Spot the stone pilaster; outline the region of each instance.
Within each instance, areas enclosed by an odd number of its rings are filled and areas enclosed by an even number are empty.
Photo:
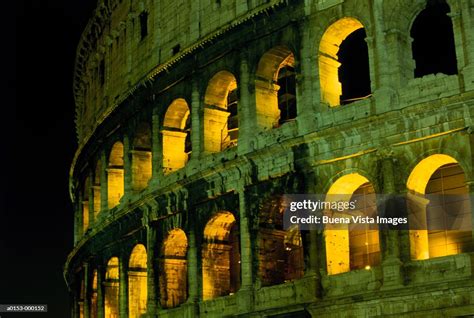
[[[126,261],[125,263],[124,257],[122,257],[119,262],[119,314],[120,318],[127,318],[128,316],[128,265]]]
[[[256,127],[253,123],[255,120],[255,116],[251,116],[251,110],[253,105],[251,105],[249,89],[250,85],[249,80],[249,67],[246,53],[245,51],[241,53],[240,66],[240,83],[238,83],[239,93],[239,100],[238,109],[239,119],[238,154],[244,154],[252,150],[250,146],[251,140],[251,136],[253,132],[252,127]]]
[[[158,185],[160,179],[163,175],[162,166],[162,145],[160,129],[160,122],[158,106],[153,108],[152,121],[152,134],[151,138],[152,144],[152,184]]]
[[[105,299],[103,281],[104,283],[104,273],[102,267],[97,268],[97,318],[105,318]]]
[[[466,1],[447,0],[451,10],[452,11],[448,14],[452,21],[458,71],[463,80],[465,90],[470,90],[474,89],[474,36],[472,30],[472,25],[474,21],[474,15],[472,6]]]
[[[104,150],[101,154],[101,169],[100,174],[101,172],[100,179],[101,181],[100,186],[101,186],[100,190],[101,196],[101,212],[103,213],[108,210],[108,174],[107,176],[108,159],[106,154]]]
[[[240,225],[240,238],[241,260],[241,272],[242,280],[241,289],[252,289],[253,285],[253,262],[251,241],[251,237],[249,227],[249,219],[248,217],[249,213],[246,202],[246,198],[245,191],[243,187],[238,191],[239,199]]]
[[[76,198],[76,201],[74,205],[75,209],[74,218],[74,244],[76,245],[82,236],[82,200],[81,196],[80,196]]]
[[[198,301],[200,297],[198,277],[200,277],[198,270],[198,253],[196,243],[195,231],[191,225],[188,233],[188,251],[187,255],[188,277],[188,292],[189,296],[188,301],[194,303]]]
[[[93,178],[93,173],[89,173],[89,176],[88,181],[86,185],[87,189],[84,191],[87,191],[89,200],[88,200],[89,220],[89,227],[93,226],[95,222],[94,205],[94,197]]]
[[[90,302],[90,286],[90,268],[89,264],[85,263],[83,266],[83,270],[84,288],[83,311],[84,309],[84,318],[90,318],[90,307],[91,309]]]
[[[122,202],[126,202],[129,200],[132,193],[132,176],[133,170],[132,172],[131,151],[131,146],[130,139],[128,135],[124,135],[123,140],[123,144],[124,148],[123,152],[124,176],[124,194],[121,200]]]
[[[472,242],[474,242],[474,202],[472,199],[474,196],[474,180],[465,181],[468,188],[468,193],[470,200],[471,218],[471,226],[472,238]]]
[[[254,307],[255,298],[254,293],[254,268],[252,239],[250,231],[250,223],[249,218],[251,213],[249,204],[247,204],[247,196],[244,183],[247,178],[242,178],[241,183],[238,187],[239,207],[239,215],[240,245],[241,267],[241,286],[238,292],[237,304],[240,312],[251,312]]]
[[[199,84],[198,79],[192,79],[191,114],[191,139],[192,149],[191,160],[199,158],[202,151],[202,144],[201,142],[203,135],[201,124],[202,115],[201,117],[202,108],[200,102],[201,100],[199,90]]]
[[[316,121],[316,109],[315,104],[318,103],[322,106],[320,99],[319,76],[315,76],[317,71],[314,66],[318,64],[316,59],[317,55],[312,50],[313,46],[310,34],[310,24],[308,19],[301,22],[300,30],[301,38],[300,67],[295,69],[300,71],[296,77],[297,91],[296,89],[297,113],[297,122],[300,135],[301,134],[305,134],[316,129],[318,124]]]
[[[381,246],[382,250],[381,253],[382,259],[383,281],[382,289],[398,288],[403,284],[402,265],[400,258],[400,252],[399,247],[400,241],[399,236],[400,230],[399,230],[389,228],[387,229],[380,230]],[[394,159],[389,150],[382,150],[380,156],[381,172],[383,180],[382,188],[383,187],[382,193],[386,196],[385,211],[377,211],[380,212],[384,212],[384,216],[395,217],[399,212],[397,206],[396,189],[394,171]]]
[[[158,279],[157,274],[156,253],[155,255],[156,248],[157,232],[156,228],[146,223],[147,243],[147,315],[151,317],[156,313],[159,303],[157,303],[159,291]]]

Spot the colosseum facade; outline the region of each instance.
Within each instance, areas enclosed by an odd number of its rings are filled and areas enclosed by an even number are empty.
[[[78,44],[74,76],[78,146],[70,172],[70,193],[74,208],[74,246],[65,263],[64,274],[71,296],[73,317],[375,317],[462,317],[474,314],[473,204],[466,200],[469,217],[464,222],[469,231],[371,230],[360,236],[347,231],[285,229],[282,224],[285,194],[359,194],[369,202],[379,195],[446,194],[470,194],[474,193],[474,0],[459,0],[100,0]]]

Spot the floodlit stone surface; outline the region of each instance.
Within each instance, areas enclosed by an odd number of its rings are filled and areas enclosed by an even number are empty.
[[[366,0],[138,1],[100,0],[78,46],[74,77],[78,147],[70,172],[70,192],[74,210],[74,247],[67,259],[64,271],[73,302],[72,317],[361,317],[378,316],[411,317],[425,316],[436,317],[472,315],[474,287],[473,206],[467,199],[459,203],[466,231],[413,229],[404,231],[367,228],[356,231],[327,228],[320,231],[300,231],[297,227],[283,228],[283,195],[303,193],[335,195],[347,200],[356,195],[361,198],[358,215],[383,215],[374,204],[378,194],[407,196],[406,206],[419,223],[440,219],[438,207],[418,194],[474,194],[474,42],[472,1],[370,1]],[[342,76],[349,66],[340,53],[350,51],[354,31],[368,58],[364,63],[368,93],[344,100],[341,96],[345,89],[357,87],[362,78]]]

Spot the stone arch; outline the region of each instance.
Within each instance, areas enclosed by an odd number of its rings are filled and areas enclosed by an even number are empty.
[[[239,123],[238,122],[238,110],[237,81],[234,75],[227,71],[220,71],[211,78],[208,84],[204,98],[204,151],[209,152],[218,152],[224,150],[237,144]]]
[[[326,224],[324,231],[326,250],[327,270],[328,274],[337,274],[356,269],[367,269],[380,264],[380,253],[379,232],[376,226],[363,225],[359,224],[355,227],[350,224]],[[374,188],[369,180],[360,174],[356,173],[350,173],[342,176],[333,183],[327,192],[325,202],[347,202],[353,200],[356,202],[355,208],[350,210],[346,209],[341,211],[325,210],[324,215],[338,218],[355,216],[370,217],[375,217],[377,213],[376,201]]]
[[[187,102],[182,98],[178,98],[171,103],[166,112],[164,117],[162,134],[163,136],[163,169],[165,174],[183,168],[186,164],[189,158],[191,151],[190,143],[191,123],[190,111]]]
[[[472,228],[471,203],[468,195],[469,191],[466,184],[465,173],[456,159],[446,154],[433,154],[420,161],[412,170],[406,185],[409,191],[407,200],[410,226],[410,254],[413,259],[417,260],[456,254],[473,250],[472,239]],[[452,227],[456,224],[461,225],[461,230]]]
[[[132,189],[135,191],[139,191],[144,189],[147,187],[152,175],[152,154],[151,149],[152,145],[151,138],[151,129],[149,123],[140,123],[137,127],[134,136],[131,153],[132,163]]]
[[[357,19],[350,17],[345,17],[338,20],[329,26],[324,33],[320,41],[318,58],[319,62],[320,88],[322,101],[328,104],[332,107],[342,104],[341,99],[342,95],[345,100],[344,104],[370,96],[370,75],[368,59],[368,50],[364,40],[365,36],[365,30],[363,24]],[[351,54],[342,54],[346,51],[350,51],[350,47],[356,48],[360,53],[360,61],[356,62],[351,60]],[[353,73],[359,66],[364,75],[364,81],[359,77],[357,81],[353,78]],[[341,60],[341,55],[349,61],[346,62]]]
[[[172,229],[174,230],[169,231],[162,245],[160,263],[160,293],[161,297],[160,300],[163,308],[174,308],[184,303],[187,298],[187,257],[186,259],[188,244],[187,237],[184,231],[178,228]]]
[[[113,257],[109,259],[107,264],[104,285],[104,303],[105,317],[118,318],[119,316],[119,261],[118,257]]]
[[[294,54],[285,46],[276,46],[264,53],[259,62],[257,67],[255,84],[257,123],[260,128],[267,129],[277,127],[285,122],[296,118],[296,84],[295,61]]]
[[[124,148],[122,142],[118,141],[113,146],[110,152],[109,157],[107,172],[108,200],[108,208],[110,209],[118,205],[124,193]]]
[[[267,286],[279,284],[301,278],[304,273],[304,258],[302,237],[298,226],[293,226],[285,230],[283,227],[283,213],[286,208],[286,205],[281,195],[277,195],[266,200],[259,208],[259,228],[257,237],[258,255],[258,276],[263,286]]]
[[[207,223],[204,229],[204,240],[202,250],[202,257],[203,299],[206,300],[226,295],[235,293],[240,287],[241,278],[240,273],[240,247],[238,225],[234,216],[231,212],[225,211],[220,211],[211,218]]]
[[[441,73],[451,75],[458,73],[453,27],[451,19],[448,15],[450,11],[449,5],[445,1],[435,0],[428,0],[424,9],[416,15],[410,29],[410,35],[413,39],[412,46],[412,53],[415,64],[414,77],[416,78],[431,74]]]
[[[142,244],[137,244],[133,249],[130,255],[128,274],[128,283],[129,317],[134,318],[139,317],[146,312],[147,298],[147,254],[145,246]]]

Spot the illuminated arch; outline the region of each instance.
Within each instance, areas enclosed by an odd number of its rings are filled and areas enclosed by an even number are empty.
[[[293,54],[286,46],[278,46],[269,50],[263,55],[258,64],[255,83],[256,89],[257,125],[264,129],[276,127],[283,123],[296,117],[296,92],[295,63]]]
[[[107,188],[109,210],[119,204],[124,192],[124,183],[123,160],[123,145],[119,140],[113,146],[109,156],[109,164],[107,168]]]
[[[453,157],[443,154],[434,154],[420,161],[412,171],[407,181],[407,187],[409,191],[407,202],[411,227],[410,233],[410,250],[411,258],[417,260],[456,254],[472,250],[472,225],[469,195],[469,191],[466,185],[464,173],[458,162]],[[458,224],[462,224],[462,230],[448,230],[449,226],[446,220],[448,216],[446,211],[450,211],[449,217],[455,217]],[[454,201],[452,195],[456,196]]]
[[[341,96],[343,93],[343,89],[339,75],[341,63],[338,54],[342,44],[347,38],[355,32],[364,28],[361,22],[354,18],[349,17],[345,17],[338,20],[327,28],[322,37],[319,47],[319,54],[318,58],[319,62],[320,88],[322,101],[332,106],[336,106],[341,104]],[[367,63],[367,72],[368,70],[368,61],[363,60],[364,64]],[[370,77],[369,79],[369,94],[370,92]]]
[[[118,257],[113,257],[107,262],[106,274],[104,284],[104,289],[105,297],[104,301],[105,311],[105,317],[115,318],[119,318],[119,261]]]
[[[407,181],[407,187],[410,191],[421,194],[425,194],[425,190],[428,182],[430,178],[435,171],[441,167],[445,165],[457,163],[455,159],[450,156],[443,154],[434,154],[420,161],[415,167],[412,171]]]
[[[113,146],[110,152],[108,164],[107,174],[108,180],[107,179],[108,191],[108,209],[112,208],[118,205],[124,193],[124,171],[123,167],[124,163],[123,159],[124,153],[124,148],[122,142],[116,142]]]
[[[259,211],[259,229],[257,242],[258,250],[258,276],[263,286],[267,286],[274,285],[301,278],[304,273],[304,260],[302,239],[300,231],[297,226],[293,226],[286,230],[283,229],[283,212],[285,209],[282,196],[276,196],[267,200]]]
[[[135,191],[139,191],[144,189],[147,187],[152,175],[152,163],[151,140],[151,127],[146,123],[142,123],[137,127],[132,145],[131,158],[132,156],[132,189]]]
[[[176,307],[185,302],[187,298],[187,262],[186,257],[188,245],[186,234],[183,230],[177,228],[170,231],[164,241],[162,248],[162,257],[160,263],[160,300],[163,308],[171,308]]]
[[[141,317],[142,314],[146,313],[147,297],[147,253],[144,245],[138,243],[133,249],[130,256],[128,273],[129,317],[134,318]]]
[[[184,167],[188,161],[188,157],[191,151],[190,146],[190,138],[189,138],[191,126],[189,107],[184,99],[180,98],[173,101],[168,108],[165,114],[162,133],[163,137],[163,165],[164,173],[166,174]]]
[[[326,223],[324,232],[326,249],[327,270],[328,274],[337,274],[356,269],[366,268],[367,269],[380,263],[380,249],[378,229],[364,228],[359,224],[357,229],[350,229],[350,224],[339,225],[333,226]],[[332,184],[327,193],[326,198],[326,202],[347,202],[357,195],[356,208],[350,211],[324,211],[325,214],[335,217],[341,217],[355,215],[375,217],[377,213],[374,190],[373,187],[367,178],[357,173],[350,173],[339,178]]]
[[[202,253],[203,298],[206,300],[234,293],[240,288],[240,249],[238,229],[235,217],[232,213],[225,211],[221,211],[212,217],[208,222],[204,230],[204,241]]]
[[[224,150],[237,144],[238,134],[237,90],[237,81],[233,74],[227,71],[220,71],[213,76],[209,82],[206,91],[204,99],[205,106],[204,111],[204,151],[209,152],[218,152]]]

